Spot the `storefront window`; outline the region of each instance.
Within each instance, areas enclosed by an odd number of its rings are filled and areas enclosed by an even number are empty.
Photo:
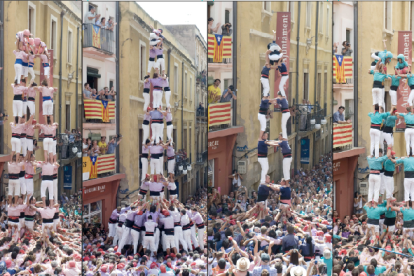
[[[99,226],[100,223],[101,225],[102,213],[102,201],[97,201],[99,202],[92,202],[94,203],[84,205],[84,212],[83,216],[84,222],[88,222]]]

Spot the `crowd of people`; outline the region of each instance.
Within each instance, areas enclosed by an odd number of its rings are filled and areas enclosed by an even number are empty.
[[[114,135],[116,136],[112,136],[109,140],[107,144],[106,140],[107,136],[101,136],[101,140],[100,141],[96,140],[92,140],[91,138],[83,138],[82,143],[82,147],[83,157],[92,156],[98,156],[108,154],[114,154],[117,146],[119,146],[119,145],[122,140],[122,135]]]
[[[331,153],[320,157],[320,162],[310,170],[299,169],[290,181],[282,179],[275,184],[271,183],[270,175],[266,175],[265,182],[260,184],[258,191],[252,190],[249,197],[248,189],[239,183],[240,174],[233,174],[234,180],[233,191],[228,195],[222,195],[215,188],[208,194],[207,205],[209,214],[208,219],[207,241],[208,247],[208,275],[226,275],[230,274],[263,276],[274,275],[331,275],[333,258],[332,247],[332,158]]]
[[[46,44],[39,38],[33,38],[28,29],[16,33],[16,50],[13,51],[16,57],[14,82],[11,86],[14,94],[13,103],[13,120],[10,124],[12,133],[11,142],[12,147],[11,160],[6,164],[9,178],[7,200],[2,200],[1,205],[2,215],[0,219],[2,228],[0,244],[2,249],[0,265],[0,273],[12,275],[19,274],[43,274],[78,275],[81,270],[81,254],[80,225],[81,219],[79,198],[69,200],[65,197],[60,198],[65,200],[64,204],[58,199],[58,181],[57,174],[59,166],[56,154],[57,139],[56,132],[58,125],[53,119],[53,96],[57,88],[49,87],[49,56]],[[33,69],[35,58],[40,58],[45,77],[39,86],[34,82],[35,76]],[[44,124],[37,123],[34,117],[36,113],[36,92],[42,92],[41,100],[44,118]],[[34,150],[38,147],[35,132],[40,129],[39,136],[43,136],[42,144],[44,161],[36,161]],[[40,201],[36,201],[33,180],[37,168],[41,168]],[[31,79],[27,80],[30,72]]]
[[[83,263],[84,275],[179,275],[202,275],[207,276],[207,257],[205,247],[207,241],[205,233],[207,227],[204,223],[207,215],[206,189],[199,189],[194,196],[190,196],[185,202],[179,202],[177,194],[163,192],[157,195],[152,192],[144,192],[144,182],[140,188],[138,200],[127,206],[120,206],[112,212],[109,218],[108,228],[105,224],[85,222],[83,226]],[[150,187],[156,185],[156,183],[152,183]]]
[[[84,22],[82,23],[87,24],[92,24],[101,28],[101,29],[108,30],[112,32],[117,24],[118,23],[114,22],[114,18],[110,17],[107,19],[96,12],[96,8],[93,4],[89,6],[89,10],[90,11],[85,14]]]
[[[98,100],[111,101],[115,101],[116,95],[117,94],[113,87],[111,87],[110,91],[108,87],[104,87],[104,88],[98,91],[95,89],[90,87],[89,83],[85,83],[84,85],[83,94],[83,98],[86,99]]]

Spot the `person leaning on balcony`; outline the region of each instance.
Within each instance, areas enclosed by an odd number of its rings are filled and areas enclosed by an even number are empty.
[[[114,20],[110,17],[106,23],[106,29],[112,31],[113,31],[114,28],[117,23],[113,21]]]
[[[209,86],[208,89],[208,103],[210,104],[219,102],[221,97],[221,90],[219,87],[221,80],[219,79],[215,79],[214,82],[214,84]]]
[[[343,47],[341,52],[343,56],[351,56],[352,52],[353,54],[353,49],[352,51],[351,46],[349,42],[345,41],[342,44]]]
[[[106,136],[102,136],[101,138],[101,142],[100,140],[98,144],[101,154],[104,155],[107,151],[108,147],[105,141],[106,140]]]
[[[208,20],[208,34],[212,34],[217,33],[218,30],[220,26],[220,22],[219,21],[214,29],[213,26],[214,20],[211,16]]]
[[[83,94],[83,98],[86,99],[90,99],[91,97],[91,95],[92,93],[88,83],[85,83],[84,85]]]
[[[90,6],[90,11],[86,13],[85,18],[85,23],[88,24],[94,24],[97,19],[102,15],[98,14],[95,14],[95,8],[94,6]]]
[[[118,135],[113,137],[112,138],[109,142],[108,145],[107,154],[113,154],[115,152],[115,148],[118,146],[122,139],[122,136]],[[119,141],[116,141],[117,140]]]
[[[227,88],[229,89],[224,90],[220,100],[221,104],[223,102],[229,102],[233,99],[235,100],[237,99],[236,94],[234,90],[234,86],[232,85],[231,85]]]
[[[334,113],[333,118],[333,123],[341,124],[350,123],[351,123],[351,120],[345,120],[345,117],[344,113],[345,107],[341,106],[340,106],[337,112]]]

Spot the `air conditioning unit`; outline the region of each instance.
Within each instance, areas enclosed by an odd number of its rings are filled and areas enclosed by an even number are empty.
[[[247,168],[247,161],[238,161],[238,167],[237,169],[239,174],[246,174]]]
[[[362,195],[368,195],[368,182],[360,182],[359,185],[359,191],[361,194]]]

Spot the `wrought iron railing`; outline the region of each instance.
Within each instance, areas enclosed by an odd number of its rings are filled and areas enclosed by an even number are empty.
[[[88,24],[83,24],[83,48],[92,47],[102,51],[110,55],[114,55],[116,51],[115,44],[115,36],[114,31],[101,28],[98,26],[90,23]]]
[[[61,154],[60,155],[62,159],[71,159],[77,157],[78,157],[78,152],[82,152],[82,143],[81,139],[79,135],[73,134],[60,134],[58,135],[57,136],[57,152]]]
[[[204,151],[203,153],[198,153],[197,156],[197,161],[196,159],[197,164],[201,164],[205,163],[208,159],[208,151]]]

